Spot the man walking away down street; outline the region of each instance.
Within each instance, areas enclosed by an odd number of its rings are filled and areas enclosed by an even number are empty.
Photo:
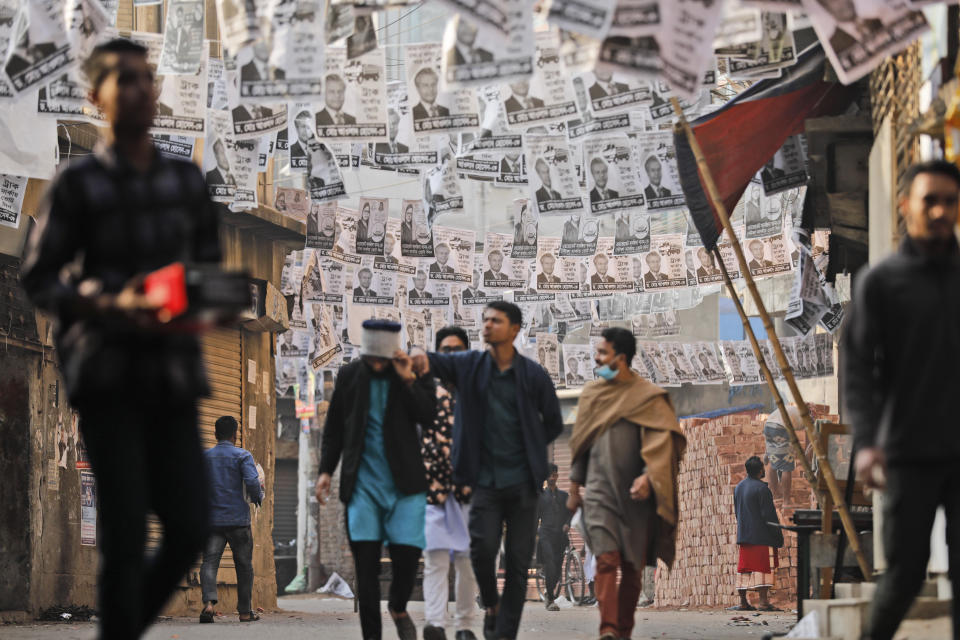
[[[547,447],[563,430],[558,398],[548,374],[539,364],[519,354],[513,344],[521,328],[522,316],[520,308],[510,302],[496,301],[487,306],[483,315],[483,338],[489,349],[455,354],[429,354],[429,366],[439,380],[456,385],[458,393],[455,415],[453,457],[454,482],[473,488],[469,523],[472,561],[485,612],[484,635],[486,640],[514,640],[517,635],[527,588],[527,573],[533,555],[536,533],[536,509],[538,493],[548,474]],[[505,524],[506,528],[505,549],[505,583],[502,597],[497,592],[496,560]]]
[[[538,559],[543,567],[546,592],[546,607],[548,611],[560,611],[555,601],[558,596],[556,589],[561,576],[564,553],[568,542],[569,522],[572,515],[566,508],[568,494],[557,487],[558,469],[555,464],[550,464],[546,490],[541,493],[537,508],[537,516],[539,524],[538,537]]]
[[[730,610],[753,611],[758,609],[750,605],[747,596],[748,591],[755,590],[759,593],[759,611],[777,611],[769,602],[768,593],[775,585],[774,569],[778,567],[777,549],[783,546],[782,530],[771,524],[779,522],[770,488],[762,479],[765,474],[763,462],[758,456],[751,456],[745,463],[747,475],[735,488],[734,497],[737,526],[737,541],[739,552],[737,571],[737,589],[741,602]]]
[[[469,487],[454,484],[451,457],[454,426],[455,388],[448,384],[438,384],[437,389],[437,415],[433,422],[423,427],[422,450],[429,485],[427,497],[423,587],[426,624],[423,633],[424,640],[446,640],[445,627],[449,588],[448,579],[451,556],[455,567],[456,614],[455,618],[456,640],[477,640],[470,628],[476,607],[477,588],[470,557],[470,541],[468,525],[471,492]],[[438,330],[436,337],[436,350],[441,353],[459,353],[469,349],[469,336],[462,327],[450,326]]]
[[[436,416],[436,391],[431,376],[417,376],[410,357],[400,349],[400,323],[382,320],[365,320],[362,325],[361,358],[342,367],[338,373],[321,441],[320,474],[314,490],[321,505],[328,499],[332,476],[342,459],[339,498],[346,506],[347,532],[354,558],[362,640],[382,640],[379,573],[383,542],[388,545],[392,571],[388,608],[401,640],[416,640],[416,629],[406,609],[415,581],[418,562],[426,542],[424,534],[427,484],[417,424],[430,424]]]
[[[238,612],[241,623],[256,621],[261,618],[253,611],[251,602],[254,573],[252,562],[253,544],[250,511],[244,493],[249,496],[254,504],[261,505],[265,493],[251,452],[236,446],[238,423],[232,416],[223,416],[215,422],[216,445],[204,452],[210,484],[211,532],[203,557],[201,580],[204,608],[200,615],[200,623],[212,623],[215,619],[214,605],[218,602],[217,575],[225,545],[230,545],[236,567],[237,581]]]
[[[92,100],[102,112],[107,124],[95,152],[71,163],[50,184],[44,212],[32,231],[20,279],[33,304],[57,317],[56,350],[70,402],[80,413],[79,427],[88,451],[99,491],[99,538],[101,553],[98,608],[101,639],[139,639],[201,551],[207,538],[207,491],[203,456],[196,424],[196,399],[208,393],[197,336],[160,329],[156,320],[159,301],[142,293],[141,276],[175,262],[218,264],[220,257],[217,214],[197,165],[164,157],[154,148],[149,134],[156,108],[156,91],[145,48],[128,40],[114,39],[95,47],[84,65]],[[147,511],[155,512],[165,532],[158,552],[148,558],[145,551]]]
[[[629,367],[636,353],[636,340],[631,331],[621,328],[606,328],[596,348],[595,358],[597,379],[587,384],[581,394],[570,444],[573,462],[570,473],[571,487],[568,508],[572,512],[582,505],[586,542],[596,556],[595,590],[600,612],[600,637],[604,640],[630,638],[635,623],[635,613],[641,592],[644,566],[656,564],[658,558],[670,567],[674,559],[678,501],[678,473],[686,442],[666,391],[644,379]],[[581,486],[587,490],[581,499]],[[618,569],[621,574],[620,585],[617,581]]]
[[[884,488],[882,536],[888,569],[880,578],[869,616],[867,639],[886,640],[892,638],[922,585],[928,561],[931,530],[938,505],[946,509],[949,569],[955,595],[960,593],[960,476],[956,473],[960,455],[960,431],[956,427],[956,391],[960,386],[960,253],[955,235],[960,187],[960,171],[951,163],[936,161],[913,166],[906,172],[899,207],[907,232],[897,252],[857,276],[841,345],[846,414],[854,429],[855,468],[869,487]],[[960,638],[960,598],[953,598],[953,638]]]

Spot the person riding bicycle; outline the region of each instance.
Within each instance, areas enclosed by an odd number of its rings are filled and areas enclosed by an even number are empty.
[[[555,464],[550,464],[546,489],[540,494],[537,510],[539,529],[538,559],[543,568],[546,592],[546,607],[548,611],[559,611],[559,606],[555,603],[557,586],[561,574],[564,552],[568,544],[569,523],[572,515],[566,508],[568,494],[557,487],[558,469]]]

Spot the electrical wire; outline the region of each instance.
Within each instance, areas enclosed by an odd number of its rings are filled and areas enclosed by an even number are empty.
[[[412,14],[424,6],[424,2],[421,2],[412,9],[395,20],[381,27],[376,30],[378,32],[383,30],[399,22],[405,18]]]

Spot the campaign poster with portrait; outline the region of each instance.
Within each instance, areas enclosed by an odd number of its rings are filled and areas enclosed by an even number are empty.
[[[382,141],[388,139],[387,124],[387,99],[384,52],[382,48],[375,49],[357,58],[348,61],[345,47],[332,47],[327,49],[322,106],[316,113],[316,133],[324,140]]]
[[[783,234],[775,236],[762,238],[756,238],[745,241],[745,254],[750,272],[755,277],[763,277],[791,271],[793,267]]]
[[[636,160],[648,211],[679,208],[685,206],[685,198],[680,183],[672,132],[668,131],[645,132],[636,136],[638,144],[633,147],[637,156]]]
[[[600,292],[631,291],[635,288],[630,272],[630,259],[626,256],[615,256],[614,251],[614,238],[604,237],[598,241],[596,252],[589,259],[588,272],[590,290]]]
[[[644,290],[648,292],[653,291],[687,286],[686,269],[683,255],[684,249],[683,236],[678,234],[652,236],[650,251],[643,255],[643,280]]]
[[[434,226],[434,260],[429,261],[428,271],[430,280],[465,283],[470,282],[473,268],[473,260],[476,232],[472,230],[459,229],[441,226]]]
[[[529,197],[540,216],[559,215],[578,215],[585,212],[584,198],[582,194],[567,139],[563,136],[537,135],[525,135],[524,140],[527,168],[532,174],[529,178]]]
[[[764,166],[760,173],[761,181],[765,195],[769,196],[804,186],[808,182],[806,141],[802,134],[789,137],[775,154]]]
[[[407,257],[421,258],[434,256],[434,239],[422,201],[418,200],[402,200],[401,206],[400,247],[402,256]]]
[[[448,307],[450,303],[450,282],[437,279],[429,278],[428,274],[431,267],[430,259],[421,259],[414,274],[408,277],[407,292],[407,305],[411,307]]]
[[[207,54],[204,48],[204,8],[202,0],[171,0],[167,8],[162,51],[157,69],[160,74],[178,74],[195,75]]]
[[[575,77],[584,88],[588,101],[588,113],[594,117],[601,117],[619,113],[623,113],[649,105],[651,101],[651,94],[649,82],[627,73],[614,72],[599,65],[596,69],[582,73]],[[581,110],[581,115],[587,114]]]
[[[397,272],[374,268],[374,256],[364,256],[360,264],[353,267],[352,300],[353,304],[372,305],[381,305],[394,306],[396,302],[396,292]]]
[[[278,188],[277,200],[287,193],[294,192],[294,196],[299,197],[300,193],[309,204],[309,213],[307,217],[307,230],[306,247],[314,248],[329,251],[333,249],[335,243],[337,202],[310,202],[302,190],[283,188]],[[284,196],[285,202],[288,196]]]
[[[416,136],[427,136],[440,132],[454,132],[477,128],[480,124],[477,101],[474,89],[456,88],[445,91],[440,91],[441,75],[442,44],[438,43],[407,44],[404,48],[407,85],[407,94],[413,105],[411,111],[413,130]]]
[[[537,332],[535,344],[536,352],[536,360],[546,371],[555,385],[560,385],[559,362],[560,354],[558,334],[554,333]]]
[[[688,359],[682,344],[677,342],[665,342],[661,344],[663,354],[666,359],[666,363],[674,377],[681,383],[695,383],[699,381],[698,373]]]
[[[599,221],[595,218],[584,215],[573,215],[566,218],[563,224],[560,249],[560,256],[591,256],[596,252],[599,235]]]
[[[440,163],[436,166],[421,172],[421,176],[423,195],[423,205],[426,211],[428,224],[432,227],[438,216],[448,213],[464,213],[464,202],[455,162],[455,152],[450,149],[449,142],[444,142],[445,136],[439,136],[437,140],[440,147]]]
[[[640,212],[645,204],[644,196],[635,164],[631,141],[627,135],[612,137],[590,138],[583,141],[584,163],[590,202],[590,210],[593,215]]]
[[[695,370],[697,377],[695,384],[722,384],[726,379],[723,368],[719,361],[714,344],[709,342],[684,343],[683,348],[688,360]]]
[[[623,210],[615,216],[614,255],[630,255],[648,252],[650,248],[650,218],[648,214],[638,211],[627,212]]]
[[[577,114],[577,107],[571,84],[560,62],[559,49],[560,42],[558,32],[554,30],[548,30],[535,33],[535,46],[536,64],[532,77],[528,79],[520,79],[507,83],[502,83],[500,97],[504,107],[507,126],[515,130],[523,131],[532,126],[567,120]]]
[[[208,114],[208,132],[204,139],[203,169],[208,192],[212,201],[229,204],[233,201],[237,187],[237,181],[233,169],[233,157],[235,142],[232,131],[229,113],[210,110]]]
[[[359,218],[359,211],[338,205],[336,217],[333,248],[329,252],[329,258],[348,266],[361,264],[361,257],[356,250],[356,235]]]
[[[510,216],[514,225],[514,233],[511,248],[511,258],[532,260],[536,257],[539,225],[539,217],[535,209],[526,198],[513,199],[508,208]]]
[[[444,89],[481,86],[494,82],[501,83],[530,78],[534,67],[534,36],[530,8],[525,0],[503,0],[495,4],[487,3],[479,4],[465,1],[447,0],[458,11],[447,23],[443,38],[441,72]]]
[[[315,372],[321,369],[336,366],[338,360],[342,355],[343,349],[338,336],[330,307],[323,304],[312,304],[311,326],[313,330],[313,338],[309,357],[312,368]]]
[[[356,254],[363,255],[383,256],[387,222],[389,215],[389,198],[360,197],[359,202],[359,216],[357,220],[355,238]]]
[[[512,236],[488,231],[484,242],[482,282],[484,288],[495,290],[511,290],[524,288],[527,283],[526,259],[511,258]]]
[[[388,139],[384,142],[373,143],[373,158],[375,164],[385,167],[406,167],[433,166],[437,164],[439,158],[438,149],[430,136],[417,136],[414,131],[413,114],[410,106],[407,84],[403,82],[392,82],[387,84],[387,95]]]
[[[582,387],[585,383],[595,379],[594,370],[593,347],[589,344],[574,344],[565,342],[561,345],[562,359],[564,372],[563,381],[565,387],[569,389]]]
[[[560,257],[561,239],[556,237],[541,237],[539,240],[536,267],[536,291],[541,292],[577,292],[580,287],[580,281],[578,265],[580,259]]]

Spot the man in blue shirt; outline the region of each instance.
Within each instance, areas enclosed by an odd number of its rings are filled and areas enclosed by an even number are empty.
[[[251,599],[253,580],[252,552],[253,546],[250,512],[244,493],[258,506],[262,503],[264,492],[252,454],[244,449],[236,446],[238,423],[232,416],[223,416],[215,422],[217,445],[204,452],[210,483],[211,534],[204,552],[201,573],[202,593],[204,608],[200,616],[200,623],[214,623],[214,605],[218,602],[217,575],[222,554],[228,542],[231,548],[236,568],[239,618],[241,622],[252,622],[261,618],[252,611]]]
[[[548,374],[539,364],[519,354],[513,344],[521,328],[522,316],[520,308],[510,302],[494,301],[487,306],[483,315],[483,338],[489,349],[452,354],[429,353],[429,366],[436,378],[459,389],[455,410],[453,456],[454,483],[474,489],[469,520],[472,562],[486,613],[484,621],[484,640],[516,639],[526,594],[527,576],[536,537],[538,495],[548,475],[547,445],[561,433],[563,425],[556,392]],[[498,595],[495,563],[504,526],[506,530],[506,579],[502,597]]]

